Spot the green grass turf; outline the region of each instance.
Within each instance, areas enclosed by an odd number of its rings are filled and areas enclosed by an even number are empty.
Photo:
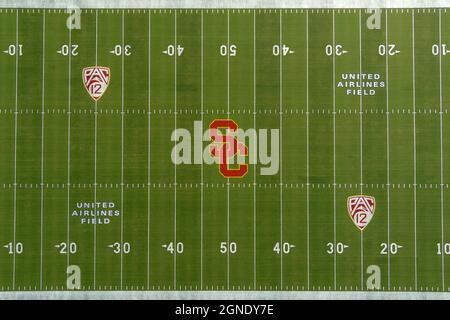
[[[381,273],[380,290],[411,291],[447,291],[450,279],[449,255],[437,254],[437,244],[450,243],[448,183],[450,151],[448,107],[450,75],[449,55],[432,55],[432,45],[450,43],[450,13],[445,10],[414,10],[414,37],[412,9],[382,11],[380,29],[368,30],[366,10],[82,10],[81,29],[67,30],[65,10],[45,10],[40,10],[0,10],[0,51],[16,44],[22,45],[22,56],[0,52],[0,290],[66,290],[66,266],[75,264],[81,268],[81,290],[366,290],[367,266],[378,265]],[[261,165],[251,166],[245,178],[228,180],[221,176],[216,165],[173,165],[170,156],[173,145],[169,137],[175,126],[193,130],[193,121],[203,119],[204,129],[214,119],[231,117],[243,128],[281,129],[281,169],[276,176],[260,176]],[[122,212],[107,225],[81,225],[79,217],[71,217],[77,202],[110,201]],[[346,95],[344,89],[335,86],[343,73],[379,73],[388,86],[376,90],[375,96]],[[362,193],[376,197],[376,214],[366,229],[361,233],[347,216],[346,197]],[[97,65],[111,68],[111,80],[105,95],[95,104],[82,85],[82,68]],[[379,55],[379,45],[394,44],[399,53],[388,57]],[[62,253],[54,246],[63,242],[76,243],[76,253]],[[169,56],[162,53],[170,44],[185,47],[181,56]],[[287,44],[294,53],[274,57],[273,45]],[[342,45],[347,54],[326,56],[326,45]],[[220,56],[220,45],[237,45],[237,56]],[[296,246],[288,253],[278,254],[272,250],[278,241]],[[116,55],[109,52],[122,43],[131,45],[131,55]],[[78,44],[77,55],[58,55],[62,45]],[[220,242],[236,242],[237,253],[220,253]],[[173,255],[161,246],[181,242],[184,251]],[[381,254],[382,243],[401,245],[397,253]],[[130,252],[114,253],[111,244],[130,243]],[[347,245],[342,253],[327,253],[329,243]],[[8,242],[20,249],[9,252]]]

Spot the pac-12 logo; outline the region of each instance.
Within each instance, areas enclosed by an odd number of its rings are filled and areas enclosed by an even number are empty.
[[[96,67],[89,67],[83,68],[83,82],[84,86],[92,98],[96,101],[100,99],[106,90],[109,84],[110,78],[110,69],[107,67],[94,66]]]
[[[224,177],[231,178],[239,178],[245,176],[248,171],[248,164],[232,161],[237,156],[248,156],[248,149],[246,145],[238,140],[234,134],[237,131],[238,127],[237,123],[230,119],[215,119],[210,125],[210,137],[213,142],[210,146],[210,152],[213,157],[217,157],[219,160],[219,171]],[[220,129],[227,130],[225,135],[220,134]],[[236,164],[236,168],[231,168],[229,164]]]
[[[351,219],[356,226],[362,231],[368,225],[372,218],[374,214],[375,210],[375,198],[371,196],[361,195],[354,195],[356,196],[351,196],[347,198],[347,209]]]

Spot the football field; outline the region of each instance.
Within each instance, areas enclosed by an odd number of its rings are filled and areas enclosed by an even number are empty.
[[[0,9],[0,291],[126,290],[235,291],[450,291],[450,114],[450,10],[444,9],[171,9],[80,9]],[[215,143],[203,132],[221,120],[229,130],[232,123],[252,133],[237,142],[245,162],[227,163],[238,155],[225,156],[225,165],[205,161]],[[180,143],[193,149],[179,151]],[[173,161],[177,152],[184,161]],[[363,201],[353,208],[352,201]]]

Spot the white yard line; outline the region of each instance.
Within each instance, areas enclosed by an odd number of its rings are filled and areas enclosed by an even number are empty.
[[[175,163],[174,166],[174,247],[173,270],[173,280],[174,290],[176,290],[176,280],[177,263],[176,259],[177,253],[177,221],[176,223],[177,217],[177,168]],[[177,125],[177,53],[177,12],[175,8],[174,13],[174,46],[175,50],[174,59],[174,127],[176,131]]]
[[[362,95],[360,95],[360,154],[360,194],[363,194],[363,112]],[[361,290],[365,289],[364,288],[364,241],[363,232],[361,232],[360,237],[360,251],[361,257],[360,264]],[[361,83],[362,63],[362,51],[361,28],[361,8],[359,11],[359,65],[360,81]]]
[[[387,254],[388,282],[388,290],[390,290],[390,227],[390,138],[389,133],[390,135],[389,124],[390,126],[389,117],[389,68],[388,37],[388,11],[386,8],[385,25],[385,46],[386,50],[385,54],[386,82],[386,135],[387,157],[387,212],[387,224],[388,222],[387,231],[387,243],[388,247]]]
[[[227,248],[227,290],[230,290],[230,178],[227,178]],[[230,12],[231,11],[227,10],[227,119],[230,119]]]
[[[414,201],[413,205],[414,215],[414,276],[415,290],[417,291],[418,286],[417,285],[417,225],[416,221],[417,213],[417,182],[416,159],[416,96],[415,65],[415,24],[414,9],[412,9],[412,61],[413,93],[413,193]]]
[[[227,69],[227,119],[230,119],[230,10],[227,10]],[[230,290],[230,178],[227,178],[227,241],[228,245],[227,256],[227,289]]]
[[[98,110],[97,105],[97,100],[94,103],[94,205],[94,214],[97,218],[97,205],[96,207],[97,199],[97,119],[97,114]],[[97,237],[97,233],[96,222],[93,225],[94,236],[93,259],[93,285],[94,291],[96,288],[96,273]],[[96,10],[95,17],[95,66],[98,67],[98,10]]]
[[[230,288],[230,251],[230,212],[230,180],[231,179],[227,178],[227,290],[231,289]],[[229,119],[230,109],[230,57],[229,53],[230,43],[229,16],[229,10],[227,10],[227,119]]]
[[[150,140],[151,134],[151,93],[150,95],[151,87],[151,10],[148,10],[148,119],[147,146],[148,150],[147,155],[147,182],[148,186],[147,195],[147,290],[151,289],[150,288],[150,193],[151,185],[150,187],[151,179],[151,144]]]
[[[253,289],[256,290],[256,174],[257,166],[255,161],[254,161],[253,178]],[[256,140],[256,80],[256,10],[253,10],[253,124],[255,131],[255,142]],[[256,144],[254,142],[254,160],[257,158],[256,152]]]
[[[283,182],[282,159],[282,143],[283,145],[282,138],[283,132],[282,128],[283,122],[282,123],[283,113],[283,68],[282,61],[283,53],[282,48],[283,44],[282,33],[282,14],[283,10],[280,8],[279,23],[279,27],[280,55],[280,66],[279,83],[280,81],[279,90],[279,110],[280,140],[280,148],[279,146],[280,154],[280,209],[280,271],[280,289],[283,290],[283,240]]]
[[[16,59],[15,72],[15,105],[14,128],[14,181],[13,204],[13,266],[12,285],[12,289],[15,290],[16,261],[16,223],[17,191],[17,125],[18,103],[18,52],[19,42],[18,38],[19,30],[19,8],[16,11],[16,54],[15,61]]]
[[[204,234],[203,225],[204,214],[203,186],[204,175],[203,168],[203,159],[201,162],[201,173],[200,194],[201,198],[200,207],[200,263],[200,289],[203,290],[203,232]],[[204,44],[203,13],[203,9],[201,12],[201,89],[200,87],[201,93],[201,114],[202,131],[203,133],[203,128],[204,114],[203,116],[204,108],[204,73],[203,75],[204,69]]]
[[[69,41],[68,64],[68,110],[67,115],[68,113],[67,126],[67,135],[68,133],[67,140],[67,245],[69,248],[70,242],[70,188],[71,190],[70,181],[70,173],[71,139],[71,65],[72,49],[71,51],[72,45],[72,25],[70,25],[69,32]],[[66,259],[67,257],[67,268],[70,264],[70,250],[67,250]]]
[[[333,9],[333,23],[332,27],[333,45],[332,68],[333,74],[333,236],[334,248],[336,248],[336,101],[335,78],[335,70],[336,66],[335,57],[335,13]],[[334,290],[336,290],[337,282],[336,267],[337,269],[337,255],[336,250],[332,250],[334,251],[333,258],[334,263],[333,264],[333,272],[334,286]]]
[[[309,21],[308,10],[306,10],[306,195],[307,227],[307,287],[310,291],[310,203],[309,205],[310,197],[310,188],[309,165]]]
[[[441,9],[439,9],[439,66],[439,90],[440,118],[439,116],[440,124],[440,202],[441,224],[441,248],[443,248],[444,242],[444,184],[443,161],[443,113],[442,90],[442,32],[442,28]],[[445,256],[442,251],[441,258],[442,282],[442,291],[446,290],[445,289]]]
[[[41,113],[41,174],[40,207],[40,288],[42,291],[43,283],[43,231],[44,209],[44,143],[45,121],[45,22],[46,24],[45,15],[45,9],[43,9],[43,19],[42,30],[43,34],[42,39],[42,77],[42,90]]]
[[[123,289],[123,246],[124,214],[124,70],[124,34],[124,10],[122,10],[122,43],[121,66],[121,210],[120,241],[121,245],[120,256],[120,288]]]

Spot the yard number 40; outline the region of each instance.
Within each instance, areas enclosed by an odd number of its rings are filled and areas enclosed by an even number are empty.
[[[173,56],[176,54],[177,56],[181,56],[184,51],[184,47],[183,47],[180,45],[179,44],[175,46],[176,45],[171,44],[167,46],[167,47],[162,53],[167,55],[169,56]]]

